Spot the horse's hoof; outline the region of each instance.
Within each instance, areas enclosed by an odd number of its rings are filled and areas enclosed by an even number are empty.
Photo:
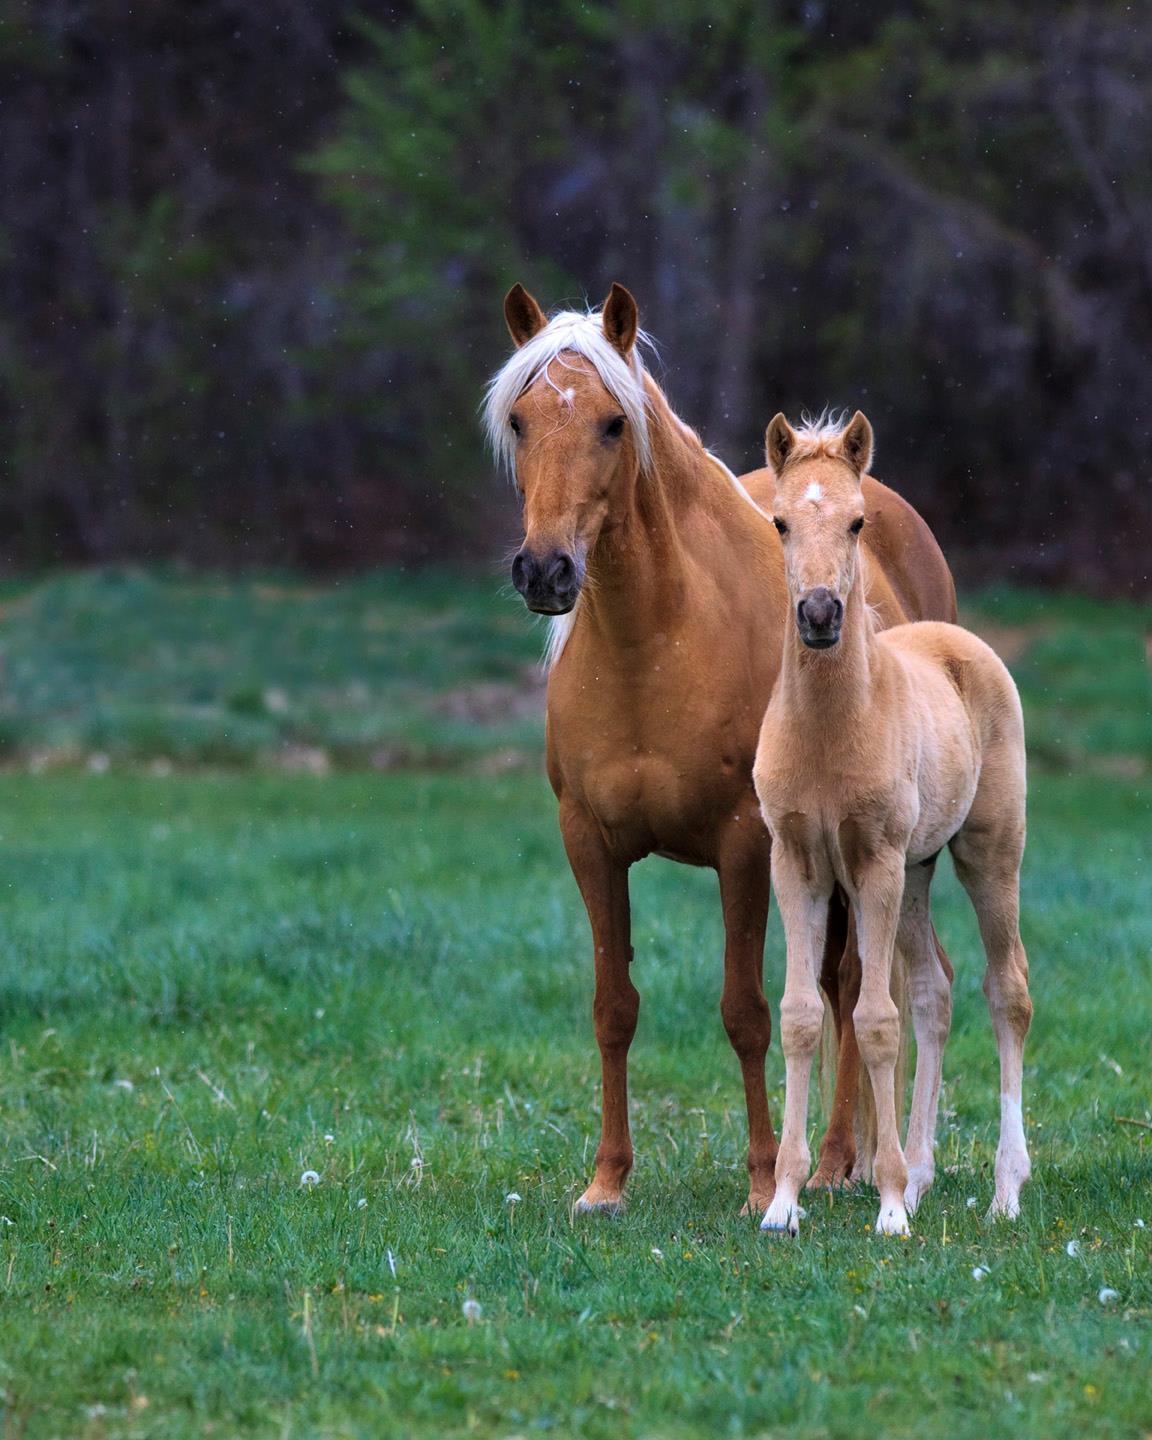
[[[573,1205],[573,1215],[594,1214],[613,1216],[620,1214],[626,1205],[623,1193],[614,1194],[593,1183]]]
[[[933,1183],[934,1173],[930,1170],[919,1172],[914,1169],[910,1171],[909,1180],[904,1193],[905,1208],[910,1216],[915,1214],[921,1202]]]

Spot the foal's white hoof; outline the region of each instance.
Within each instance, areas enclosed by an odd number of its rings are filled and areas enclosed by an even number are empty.
[[[926,1168],[909,1167],[909,1179],[904,1192],[904,1201],[906,1210],[910,1216],[915,1214],[922,1200],[932,1185],[934,1178],[933,1170]]]
[[[765,1214],[760,1226],[761,1231],[771,1234],[797,1236],[800,1219],[804,1217],[805,1211],[794,1202],[790,1204],[786,1202],[779,1204],[775,1199]]]
[[[908,1218],[903,1205],[888,1205],[881,1210],[876,1223],[876,1233],[881,1235],[899,1237],[907,1237],[910,1233]]]
[[[1004,1194],[998,1194],[994,1199],[987,1213],[986,1219],[990,1222],[1015,1219],[1019,1217],[1020,1211],[1019,1193],[1009,1192]]]

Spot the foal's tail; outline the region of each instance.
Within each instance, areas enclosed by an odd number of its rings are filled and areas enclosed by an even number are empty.
[[[897,944],[894,950],[891,977],[891,995],[900,1015],[899,1046],[895,1070],[895,1105],[899,1128],[902,1134],[911,1024],[911,1012],[907,983],[908,969],[905,957]],[[875,1102],[867,1067],[861,1062],[856,1117],[856,1162],[851,1176],[852,1180],[872,1184],[877,1144],[877,1128]]]

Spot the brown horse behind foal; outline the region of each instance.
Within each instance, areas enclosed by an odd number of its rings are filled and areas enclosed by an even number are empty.
[[[547,705],[547,769],[557,798],[563,842],[592,926],[595,971],[594,1024],[602,1061],[602,1131],[594,1176],[576,1208],[617,1208],[633,1159],[627,1108],[627,1055],[637,1024],[640,997],[632,980],[628,869],[650,853],[717,870],[726,937],[721,1015],[742,1070],[749,1122],[749,1209],[763,1211],[772,1200],[777,1147],[766,1096],[764,1066],[771,1021],[762,986],[763,948],[769,898],[769,842],[750,779],[760,723],[780,667],[782,628],[789,605],[779,538],[744,488],[677,417],[639,359],[637,306],[626,289],[614,286],[601,314],[565,312],[550,319],[519,285],[505,299],[505,316],[517,351],[489,385],[484,418],[495,452],[509,467],[523,501],[525,538],[512,566],[512,580],[530,609],[553,616]],[[872,563],[868,596],[883,623],[956,614],[950,573],[926,525],[905,502],[874,480],[864,482]],[[842,1039],[838,1093],[819,1179],[841,1180],[852,1165],[857,1054],[849,1025]],[[843,939],[835,940],[825,978],[834,998]],[[838,1014],[856,1003],[851,962]],[[750,489],[767,484],[764,472],[747,478]]]
[[[938,852],[947,844],[976,912],[987,957],[985,988],[1001,1061],[1001,1137],[996,1159],[994,1214],[1016,1215],[1029,1164],[1022,1123],[1022,1051],[1031,1016],[1027,964],[1019,932],[1019,874],[1025,834],[1025,753],[1020,702],[1007,668],[984,642],[955,624],[908,624],[878,634],[867,611],[861,541],[869,526],[862,482],[871,460],[873,431],[859,411],[841,433],[797,434],[779,414],[768,428],[768,455],[775,474],[774,522],[783,539],[788,593],[782,670],[764,719],[754,772],[756,787],[773,840],[773,879],[787,938],[787,977],[780,1019],[786,1066],[786,1101],[774,1196],[762,1228],[797,1231],[799,1190],[808,1177],[807,1093],[823,1012],[816,985],[830,896],[839,884],[852,899],[863,977],[853,1020],[876,1104],[875,1179],[880,1192],[879,1233],[908,1234],[908,1216],[932,1182],[934,1137],[942,1054],[950,1026],[951,988],[939,965],[929,918],[929,890]],[[901,1022],[890,992],[893,966],[907,971],[918,1048],[906,1157],[900,1146],[894,1088]]]

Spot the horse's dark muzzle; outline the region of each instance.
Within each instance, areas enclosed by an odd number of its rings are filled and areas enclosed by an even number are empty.
[[[513,585],[529,609],[538,613],[556,615],[568,613],[573,607],[580,591],[581,575],[575,558],[566,550],[554,549],[538,556],[527,549],[521,549],[513,559],[511,573]]]

